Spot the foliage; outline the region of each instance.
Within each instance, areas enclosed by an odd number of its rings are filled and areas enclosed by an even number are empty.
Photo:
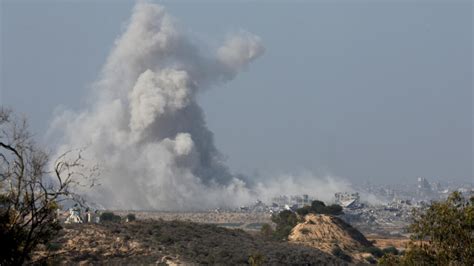
[[[60,250],[62,246],[61,243],[53,242],[48,242],[46,245],[46,249],[50,251],[56,251]]]
[[[340,247],[336,246],[332,248],[331,253],[333,255],[343,260],[350,262],[352,261],[352,257],[345,253]]]
[[[383,256],[384,254],[384,253],[380,248],[373,246],[369,246],[371,247],[364,247],[360,250],[363,252],[372,254],[374,257],[379,258]]]
[[[387,247],[382,250],[384,254],[389,254],[398,255],[399,253],[398,249],[392,246],[388,247]]]
[[[336,204],[332,204],[332,205],[327,206],[326,210],[325,208],[326,214],[333,215],[339,215],[343,213],[342,208],[340,205]]]
[[[401,265],[401,262],[400,257],[390,253],[386,253],[383,257],[378,260],[378,264],[383,265],[392,266],[396,266]]]
[[[272,221],[276,224],[276,228],[273,235],[276,240],[287,240],[288,237],[291,232],[292,228],[296,226],[298,222],[298,218],[296,214],[288,210],[284,210],[277,214],[272,216]]]
[[[267,239],[271,239],[273,235],[274,232],[272,228],[269,224],[265,223],[266,224],[263,224],[260,230],[260,232],[263,238]]]
[[[103,222],[119,222],[121,221],[121,217],[118,215],[116,215],[112,212],[102,212],[100,216],[100,221]]]
[[[377,260],[372,256],[369,256],[364,258],[365,260],[366,261],[370,264],[377,264]]]
[[[474,239],[473,235],[474,229],[474,196],[468,200],[462,196],[461,192],[453,192],[445,202],[433,202],[426,212],[416,214],[414,221],[409,228],[412,233],[412,241],[419,243],[409,250],[405,256],[407,259],[413,256],[417,257],[422,256],[426,256],[443,265],[452,264],[459,264],[474,265]]]
[[[311,211],[311,206],[303,206],[305,207],[299,208],[297,209],[296,212],[298,215],[303,216],[304,216],[310,213]]]
[[[418,211],[414,212],[414,219],[409,229],[412,234],[410,243],[405,253],[398,258],[401,265],[474,265],[474,196],[469,199],[464,198],[460,192],[453,192],[446,201],[437,202],[433,202],[426,211]],[[395,259],[393,255],[386,255],[379,261],[381,264],[390,265]]]
[[[126,217],[129,223],[130,222],[137,220],[136,219],[136,218],[135,214],[129,213],[129,215],[128,213]]]
[[[32,251],[40,244],[46,244],[61,228],[56,217],[56,212],[59,208],[59,203],[66,199],[79,199],[72,189],[80,185],[79,180],[90,178],[93,186],[94,169],[89,174],[84,169],[83,160],[80,154],[74,158],[70,159],[70,153],[66,153],[59,157],[55,163],[52,172],[47,169],[50,164],[49,156],[42,149],[37,146],[28,130],[27,120],[18,118],[10,110],[0,107],[0,238],[3,246],[0,250],[0,265],[20,265],[25,263],[29,258]]]
[[[310,233],[311,231],[307,228],[304,228],[300,229],[300,232],[304,235],[306,235]]]
[[[273,238],[277,240],[286,240],[291,232],[294,226],[296,226],[300,219],[306,215],[312,213],[317,214],[338,215],[342,213],[342,207],[336,204],[326,206],[324,202],[316,200],[312,202],[311,206],[305,206],[296,210],[296,213],[292,212],[288,210],[281,211],[281,212],[272,216],[272,221],[277,225],[273,234]]]
[[[259,266],[263,265],[264,261],[264,256],[260,253],[257,253],[250,255],[248,261],[249,265],[254,266]]]
[[[297,213],[302,216],[306,215],[310,213],[318,214],[337,215],[338,215],[342,214],[342,210],[343,210],[341,206],[337,204],[333,204],[328,206],[326,206],[324,202],[317,200],[316,200],[312,202],[311,206],[305,206],[296,210]]]

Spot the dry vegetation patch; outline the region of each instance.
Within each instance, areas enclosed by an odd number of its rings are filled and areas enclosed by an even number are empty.
[[[296,225],[291,232],[288,238],[290,242],[297,243],[316,248],[328,253],[343,257],[346,255],[351,257],[346,259],[351,260],[352,257],[355,261],[363,260],[364,255],[360,252],[365,248],[372,247],[372,243],[364,237],[364,235],[354,228],[340,219],[329,215],[309,214],[304,217],[304,221]]]
[[[53,241],[55,248],[45,247],[35,253],[35,259],[53,262],[91,264],[101,264],[105,263],[118,264],[152,264],[156,263],[177,264],[206,264],[239,265],[246,264],[255,261],[273,265],[302,264],[321,265],[341,265],[346,264],[342,260],[313,248],[295,244],[265,240],[256,235],[252,235],[242,230],[237,230],[222,228],[214,225],[180,221],[166,221],[147,220],[124,223],[88,224],[67,226],[58,238]]]

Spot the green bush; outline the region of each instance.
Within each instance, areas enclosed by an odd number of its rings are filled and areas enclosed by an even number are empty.
[[[61,243],[55,242],[50,242],[46,244],[46,249],[49,251],[56,251],[60,250],[62,246]]]
[[[471,236],[474,231],[474,197],[466,198],[459,192],[453,192],[446,201],[434,202],[425,210],[421,210],[414,211],[414,219],[408,230],[412,233],[410,242],[407,249],[398,256],[387,253],[379,262],[381,265],[474,265],[474,238]]]
[[[248,264],[252,266],[259,266],[263,265],[264,261],[264,256],[260,253],[257,252],[257,253],[250,255],[248,259]]]
[[[401,262],[400,257],[389,253],[388,253],[378,260],[378,264],[380,265],[393,266],[403,265]]]
[[[398,255],[399,253],[398,249],[392,246],[388,247],[387,247],[382,250],[384,254],[389,254]]]
[[[128,222],[131,222],[136,220],[136,218],[135,214],[130,213],[126,215]]]
[[[325,213],[326,206],[324,202],[318,200],[314,200],[311,205],[311,212],[314,213],[321,214]]]
[[[384,253],[380,248],[373,246],[369,247],[365,247],[360,250],[363,252],[369,253],[371,254],[375,257],[377,258],[381,258],[384,254]]]
[[[263,224],[260,230],[261,235],[265,238],[267,239],[271,239],[273,235],[274,231],[270,225],[268,224]]]
[[[331,205],[326,207],[325,212],[326,210],[326,214],[334,215],[338,215],[342,214],[342,213],[343,208],[339,205],[337,204],[333,204]]]
[[[350,262],[352,261],[352,257],[346,254],[340,247],[336,246],[334,247],[333,247],[331,251],[332,255],[333,255],[339,258],[348,262]]]
[[[310,230],[307,228],[304,228],[300,229],[300,232],[304,235],[306,235],[310,233]]]
[[[418,260],[428,261],[426,262],[434,261],[441,265],[474,265],[474,195],[467,199],[459,192],[455,191],[449,196],[447,200],[439,202],[433,202],[426,211],[422,211],[414,212],[414,221],[410,226],[409,231],[412,233],[411,238],[411,248],[408,248],[404,256],[404,261],[409,264]],[[422,243],[429,240],[429,244]]]
[[[365,257],[365,259],[368,263],[373,264],[377,264],[377,260],[372,256],[367,256],[369,257]]]
[[[296,211],[299,215],[304,216],[310,213],[319,214],[335,215],[339,215],[342,214],[343,209],[340,205],[334,204],[327,206],[326,206],[324,202],[317,200],[316,200],[312,202],[311,206],[305,206],[296,210]]]
[[[117,215],[116,215],[112,212],[103,212],[100,216],[100,221],[103,222],[119,222],[121,221],[121,217]]]
[[[298,214],[299,215],[304,216],[310,213],[311,211],[311,206],[305,206],[303,207],[296,210],[296,211]]]
[[[288,210],[285,210],[281,212],[272,216],[272,221],[276,224],[276,228],[273,235],[276,240],[287,240],[288,236],[291,232],[291,231],[295,225],[296,226],[298,222],[298,218],[296,214]]]

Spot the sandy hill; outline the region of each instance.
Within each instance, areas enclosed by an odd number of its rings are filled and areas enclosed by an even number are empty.
[[[267,241],[256,235],[252,235],[242,230],[236,230],[223,228],[212,225],[181,221],[146,220],[127,223],[85,224],[67,225],[57,239],[36,253],[34,260],[41,261],[42,259],[50,264],[121,265],[177,264],[192,265],[202,264],[223,265],[239,265],[248,264],[250,258],[265,265],[286,265],[290,264],[305,265],[341,265],[348,264],[338,258],[311,247],[285,242]]]
[[[360,250],[366,247],[371,247],[372,243],[364,237],[364,235],[347,223],[336,217],[326,215],[311,214],[304,216],[304,222],[300,223],[294,227],[288,238],[290,242],[297,243],[316,248],[328,253],[332,253],[333,249],[338,247],[346,253],[357,260],[361,258]]]

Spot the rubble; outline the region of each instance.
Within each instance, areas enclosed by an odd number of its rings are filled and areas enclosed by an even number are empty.
[[[344,193],[340,192],[335,194],[336,202],[338,204],[344,208],[355,208],[359,206],[360,204],[360,197],[358,192],[353,193],[349,193],[345,192]]]
[[[77,223],[83,223],[83,219],[81,218],[80,209],[78,208],[71,208],[69,211],[70,215],[66,218],[65,222],[66,224]]]

